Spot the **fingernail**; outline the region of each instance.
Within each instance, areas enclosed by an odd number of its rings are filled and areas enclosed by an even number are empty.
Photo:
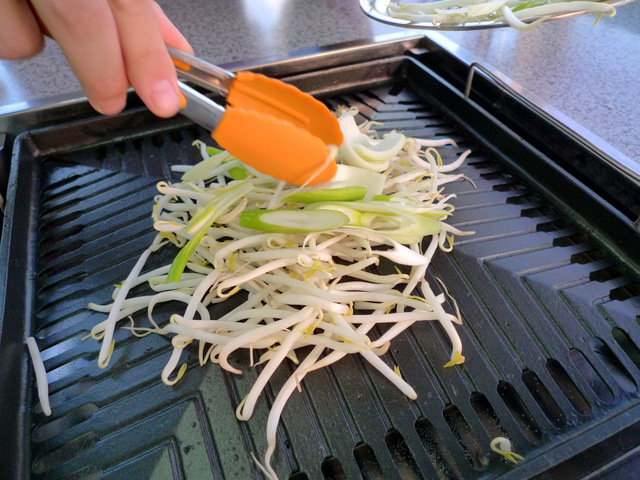
[[[115,97],[110,99],[99,101],[89,101],[95,110],[102,114],[107,115],[113,115],[118,113],[124,109],[126,102],[125,97]]]
[[[180,102],[178,94],[169,81],[163,80],[152,86],[151,93],[151,100],[154,104],[152,109],[156,115],[167,117],[176,114],[179,109],[179,104]]]

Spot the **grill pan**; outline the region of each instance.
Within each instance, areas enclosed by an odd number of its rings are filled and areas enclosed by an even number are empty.
[[[446,337],[436,324],[418,324],[394,340],[385,359],[399,368],[418,393],[418,401],[410,401],[356,356],[305,377],[302,393],[294,394],[284,409],[273,466],[283,479],[441,479],[632,478],[634,454],[640,447],[640,239],[637,216],[640,211],[640,182],[610,156],[608,147],[586,140],[485,72],[478,71],[470,84],[467,74],[474,66],[425,37],[347,48],[252,69],[277,76],[319,96],[329,107],[356,106],[364,118],[382,122],[381,133],[395,129],[417,137],[453,137],[460,148],[441,149],[445,162],[469,147],[474,152],[461,170],[470,180],[447,185],[445,191],[456,194],[452,225],[478,233],[457,239],[452,254],[436,253],[428,279],[443,278],[462,311],[464,325],[459,328],[467,363],[444,370],[450,352]],[[262,478],[248,452],[264,452],[266,418],[275,394],[290,372],[276,373],[250,422],[237,422],[233,410],[257,376],[241,353],[232,360],[244,373],[237,377],[211,365],[201,369],[193,357],[183,379],[174,388],[164,385],[159,376],[172,345],[156,335],[136,339],[120,328],[112,362],[105,371],[97,367],[98,342],[81,339],[105,316],[87,310],[87,302],[108,302],[113,285],[122,280],[154,236],[150,212],[157,181],[173,177],[169,165],[197,163],[200,154],[190,143],[209,134],[183,119],[159,120],[140,107],[109,118],[74,115],[53,107],[44,126],[20,118],[22,129],[4,149],[12,154],[7,213],[2,234],[0,276],[2,283],[0,345],[0,477],[7,479],[151,478],[155,479]],[[53,416],[42,415],[23,338],[35,334],[47,368]],[[513,466],[489,450],[490,439],[506,435],[526,461]]]

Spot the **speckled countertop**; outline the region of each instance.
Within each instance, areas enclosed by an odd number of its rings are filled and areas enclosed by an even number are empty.
[[[602,19],[594,29],[594,16],[585,16],[546,23],[528,32],[521,32],[508,28],[477,31],[438,33],[472,54],[486,65],[508,77],[526,90],[598,136],[640,165],[640,99],[638,81],[640,74],[640,2],[621,7],[616,17]],[[167,14],[191,42],[198,55],[220,65],[285,54],[303,49],[403,32],[413,35],[417,32],[377,23],[361,13],[357,0],[159,0]],[[48,42],[44,51],[36,58],[18,62],[0,61],[0,114],[27,108],[35,100],[55,100],[78,93],[78,84],[55,43]]]

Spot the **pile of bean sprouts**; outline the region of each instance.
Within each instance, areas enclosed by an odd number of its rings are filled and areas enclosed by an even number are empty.
[[[173,350],[160,377],[168,385],[176,384],[185,372],[186,363],[180,364],[183,353],[190,343],[196,343],[200,364],[215,363],[231,373],[241,373],[228,359],[235,350],[247,349],[251,366],[262,365],[256,382],[237,408],[237,419],[248,421],[270,377],[287,358],[298,366],[281,388],[271,408],[267,425],[268,445],[261,463],[253,458],[268,478],[278,478],[270,463],[276,447],[276,429],[285,404],[307,373],[332,364],[350,353],[361,356],[412,400],[416,398],[415,390],[382,357],[393,338],[417,322],[438,321],[451,341],[451,360],[447,366],[463,363],[461,340],[454,325],[461,323],[459,312],[449,313],[443,307],[448,295],[435,293],[424,276],[434,252],[452,249],[454,235],[466,234],[444,223],[454,209],[442,187],[449,182],[463,180],[463,175],[451,173],[464,162],[469,150],[444,166],[437,148],[455,145],[452,140],[421,140],[394,131],[378,139],[369,121],[357,126],[353,109],[342,109],[338,114],[346,141],[331,151],[340,167],[336,180],[316,187],[293,187],[251,170],[229,154],[195,142],[203,154],[202,162],[192,167],[174,168],[184,174],[178,183],[159,182],[152,215],[157,236],[140,257],[124,282],[113,290],[113,302],[107,305],[90,304],[90,308],[109,315],[91,330],[91,337],[102,342],[98,363],[106,368],[114,351],[114,331],[119,324],[139,336],[151,334],[170,336]],[[281,213],[319,211],[346,212],[341,226],[327,230],[321,226],[270,225],[266,218],[255,224],[242,212],[261,210]],[[148,257],[164,247],[180,249],[173,263],[143,273]],[[242,291],[247,295],[240,305],[219,317],[212,319],[209,308]],[[168,321],[154,318],[154,307],[169,302],[174,312]],[[338,197],[364,185],[365,197],[355,201],[326,200]],[[405,268],[383,275],[374,268],[385,258]],[[146,311],[149,324],[134,324],[133,314]],[[388,326],[378,338],[368,336],[376,324]],[[147,295],[130,296],[131,289],[147,285]]]
[[[502,23],[520,30],[528,30],[534,28],[541,23],[557,16],[575,13],[589,13],[597,15],[597,20],[603,16],[612,17],[616,14],[616,7],[603,1],[593,0],[438,0],[421,3],[403,3],[391,0],[388,5],[385,13],[390,17],[406,20],[412,23],[426,23],[442,27],[460,25],[488,23],[498,24]]]

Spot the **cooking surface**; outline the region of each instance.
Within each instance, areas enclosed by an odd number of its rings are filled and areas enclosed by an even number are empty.
[[[594,16],[588,16],[544,24],[527,33],[506,29],[476,32],[449,32],[442,35],[515,81],[636,161],[640,163],[640,98],[637,94],[637,79],[640,75],[640,29],[640,1],[621,8],[615,18],[603,18],[593,29]],[[290,0],[160,0],[168,15],[186,35],[199,55],[213,63],[222,65],[271,56],[287,55],[294,51],[361,39],[383,34],[402,34],[408,31],[374,22],[361,13],[357,1],[324,0],[297,2]],[[0,111],[27,107],[32,101],[44,98],[50,101],[60,95],[74,94],[79,90],[75,79],[55,45],[49,43],[44,54],[35,59],[22,62],[0,61]]]
[[[468,191],[465,184],[454,186],[462,201],[455,221],[475,226],[479,235],[459,242],[453,255],[438,257],[434,269],[455,279],[467,322],[477,327],[463,331],[470,375],[440,371],[447,350],[444,340],[432,326],[399,340],[399,345],[421,350],[430,342],[434,352],[419,366],[399,348],[394,359],[411,375],[430,380],[419,387],[423,394],[416,408],[357,361],[314,379],[331,393],[301,395],[287,408],[310,413],[302,421],[294,414],[287,417],[292,450],[280,455],[279,470],[296,478],[338,477],[343,468],[349,477],[379,478],[377,464],[392,478],[443,478],[522,477],[522,472],[534,475],[553,465],[558,477],[574,471],[575,465],[560,460],[583,447],[583,437],[606,448],[582,453],[584,471],[593,472],[621,451],[636,448],[640,353],[638,331],[638,280],[594,237],[558,212],[544,195],[480,149],[465,170],[480,188]],[[205,134],[176,119],[159,127],[151,119],[134,114],[137,138],[96,147],[87,163],[86,151],[57,154],[34,152],[46,167],[29,177],[47,188],[30,198],[43,203],[40,230],[27,230],[37,244],[40,280],[25,289],[37,288],[35,323],[26,328],[50,335],[45,360],[53,370],[54,400],[67,406],[62,416],[49,423],[37,412],[30,436],[18,440],[34,449],[33,476],[47,478],[74,473],[84,478],[96,478],[103,467],[111,478],[150,476],[148,467],[202,477],[201,463],[240,479],[251,466],[244,453],[249,444],[263,445],[265,411],[231,437],[226,433],[238,427],[232,414],[199,424],[208,414],[200,400],[214,397],[231,409],[238,389],[217,368],[192,369],[178,396],[156,379],[165,346],[158,338],[124,344],[131,348],[127,362],[140,367],[142,389],[154,399],[149,404],[129,388],[128,363],[111,376],[95,367],[95,352],[69,327],[94,324],[95,319],[75,309],[120,279],[146,241],[149,200],[156,179],[167,176],[166,158],[188,162],[182,144]],[[640,3],[633,4],[592,28],[592,16],[550,23],[526,33],[507,29],[478,32],[451,32],[433,36],[464,56],[463,48],[540,98],[640,163],[640,101],[634,88],[640,67]],[[205,59],[228,66],[252,64],[250,59],[285,56],[293,51],[366,38],[380,34],[416,34],[372,22],[360,14],[357,2],[229,1],[193,0],[186,9],[183,2],[160,2]],[[50,43],[41,57],[23,62],[0,62],[0,114],[77,97],[77,83],[54,44]],[[134,206],[128,211],[110,211],[109,223],[117,231],[104,241],[115,243],[121,262],[102,272],[106,256],[93,257],[99,232],[91,211],[104,212],[103,199],[84,183],[102,185]],[[486,469],[486,440],[505,431],[529,461],[515,472],[492,456]],[[363,423],[360,390],[373,407],[381,394],[386,399],[375,423]],[[389,91],[380,86],[373,97],[384,100],[365,114],[389,120]],[[107,453],[102,466],[85,461],[94,447]],[[9,355],[13,372],[23,367],[24,356]],[[34,214],[28,201],[17,210],[22,219]],[[624,478],[625,459],[617,459],[621,465],[610,478]],[[152,425],[157,437],[136,443]],[[68,267],[85,259],[82,272],[68,273]],[[86,146],[92,147],[91,129],[81,129]],[[221,383],[225,385],[223,393],[202,386]],[[224,437],[225,444],[211,444],[211,435]],[[34,257],[27,258],[26,272],[36,267]],[[71,224],[56,223],[54,215],[63,215]],[[422,121],[430,116],[420,107],[416,114]],[[523,316],[521,309],[534,309],[536,316]],[[121,425],[113,424],[113,413],[121,419]],[[355,378],[358,393],[349,390]],[[24,242],[25,253],[35,246]]]
[[[474,151],[463,171],[470,180],[447,185],[445,191],[457,194],[453,225],[478,232],[457,240],[454,252],[435,256],[429,279],[441,276],[460,305],[465,325],[460,328],[467,363],[447,370],[448,342],[436,324],[420,324],[393,341],[388,358],[418,390],[419,399],[412,403],[355,356],[305,379],[303,394],[295,394],[285,409],[274,466],[283,478],[519,479],[570,472],[592,473],[637,444],[640,376],[639,287],[635,232],[628,219],[610,217],[606,204],[540,154],[488,116],[478,125],[475,106],[448,87],[438,90],[439,77],[406,60],[404,69],[381,85],[358,67],[331,71],[337,93],[326,92],[325,100],[331,107],[357,105],[363,116],[418,137],[453,137],[461,146],[442,150],[446,162],[468,147]],[[103,316],[86,310],[87,301],[107,301],[112,286],[124,277],[152,235],[149,214],[155,181],[169,176],[168,163],[193,163],[199,156],[191,141],[208,135],[179,118],[163,123],[140,110],[118,116],[72,122],[23,136],[16,151],[19,166],[12,219],[29,218],[29,222],[12,221],[3,248],[10,246],[11,278],[7,285],[6,318],[24,319],[24,323],[3,324],[3,345],[19,344],[24,331],[36,334],[49,372],[53,417],[43,417],[36,403],[26,356],[2,349],[0,361],[16,373],[12,382],[5,376],[3,405],[16,405],[28,427],[23,431],[6,415],[2,420],[13,463],[30,471],[33,478],[246,478],[257,475],[247,452],[263,450],[266,412],[284,372],[277,375],[254,417],[247,423],[237,423],[232,411],[257,374],[242,355],[233,359],[246,373],[238,378],[215,367],[191,368],[175,389],[163,385],[158,376],[170,347],[167,340],[154,335],[137,340],[120,328],[113,365],[101,371],[96,364],[97,344],[81,338]],[[490,439],[499,435],[507,435],[527,460],[515,468],[487,450]],[[540,171],[555,175],[556,192],[545,191],[538,184]],[[355,87],[354,79],[372,79],[369,87]],[[555,136],[557,132],[540,130],[531,137]],[[386,63],[391,72],[400,65],[393,58]],[[447,111],[438,110],[437,102],[447,102]],[[600,215],[590,201],[606,209]],[[606,221],[613,231],[602,231]],[[578,200],[577,212],[569,203]]]

